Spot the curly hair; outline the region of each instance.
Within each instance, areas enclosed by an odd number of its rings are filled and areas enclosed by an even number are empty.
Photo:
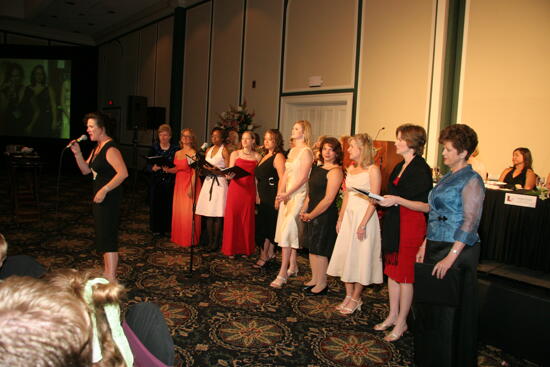
[[[440,144],[444,144],[449,141],[459,154],[466,150],[467,153],[464,160],[468,160],[470,156],[475,150],[478,144],[478,138],[476,132],[472,128],[465,124],[454,124],[456,125],[451,125],[445,128],[440,132],[439,141]]]
[[[323,165],[324,163],[324,158],[322,154],[323,149],[324,145],[328,145],[332,148],[336,155],[335,159],[334,164],[342,166],[343,156],[343,152],[341,144],[336,138],[332,137],[326,137],[324,138],[323,138],[320,144],[319,153],[319,160]]]
[[[408,148],[413,149],[415,155],[421,156],[423,154],[424,148],[426,141],[426,131],[422,126],[410,124],[404,124],[397,127],[396,132],[396,138],[400,132],[401,134],[401,138],[406,141]]]
[[[350,137],[348,142],[355,141],[358,146],[361,150],[361,153],[359,161],[355,163],[361,167],[366,168],[372,164],[373,164],[374,160],[373,147],[373,143],[372,139],[368,134],[364,133],[360,133]]]
[[[277,129],[269,129],[265,132],[264,136],[268,134],[272,137],[275,143],[275,147],[273,153],[273,154],[282,153],[284,150],[284,146],[283,137],[279,130]],[[264,149],[265,151],[265,146]]]
[[[101,346],[101,350],[103,357],[101,361],[96,364],[100,367],[107,366],[124,367],[125,363],[112,337],[111,332],[104,310],[103,306],[110,303],[119,304],[124,293],[124,288],[119,284],[115,282],[110,282],[107,284],[97,284],[92,287],[92,294],[93,310],[88,306],[84,298],[84,290],[87,282],[93,278],[101,277],[100,273],[92,270],[78,271],[74,269],[64,269],[56,272],[45,278],[50,284],[59,289],[65,294],[75,296],[79,301],[81,309],[90,315],[94,312],[96,317],[99,339]]]

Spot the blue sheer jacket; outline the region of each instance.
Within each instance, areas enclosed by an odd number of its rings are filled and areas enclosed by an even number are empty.
[[[441,178],[440,182],[430,192],[428,201],[430,208],[428,223],[427,238],[433,241],[453,242],[458,241],[471,246],[479,242],[479,236],[477,232],[481,216],[485,191],[483,179],[468,165],[456,172],[450,172]]]

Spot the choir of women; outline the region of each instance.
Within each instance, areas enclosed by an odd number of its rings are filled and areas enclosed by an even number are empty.
[[[175,176],[173,173],[168,173],[163,170],[161,166],[155,164],[147,166],[147,170],[151,173],[150,186],[150,229],[154,234],[163,236],[166,233],[171,233],[172,210],[172,204]],[[149,154],[151,156],[158,156],[165,157],[168,162],[173,162],[175,154],[178,149],[176,145],[171,144],[172,131],[170,125],[166,124],[161,124],[157,131],[158,137],[158,141],[154,143]]]
[[[238,166],[248,173],[248,175],[238,178],[233,174],[227,176],[231,181],[228,188],[226,208],[225,210],[222,249],[222,253],[231,257],[235,255],[243,255],[247,256],[253,254],[255,247],[255,214],[256,188],[254,172],[261,155],[254,150],[254,136],[251,131],[246,131],[242,134],[241,143],[242,148],[232,152],[230,156],[229,167]]]
[[[276,199],[279,203],[279,209],[275,240],[282,249],[282,256],[280,270],[274,281],[270,285],[275,288],[281,288],[287,281],[288,277],[298,275],[297,250],[300,246],[299,239],[299,215],[307,193],[307,182],[313,162],[313,153],[309,146],[311,135],[311,126],[308,121],[300,120],[295,123],[292,129],[292,140],[293,146],[290,151],[285,166],[285,172],[278,188]]]
[[[415,277],[415,261],[433,264],[432,276],[443,280],[450,269],[464,269],[460,306],[455,310],[458,328],[456,341],[450,337],[454,317],[447,308],[431,305],[429,310],[418,307],[418,332],[421,340],[416,347],[418,365],[446,365],[451,354],[460,360],[459,365],[475,365],[477,329],[476,267],[479,256],[479,237],[477,233],[484,196],[483,181],[467,162],[477,145],[477,134],[466,125],[452,125],[442,130],[439,141],[443,146],[443,162],[450,170],[432,190],[431,169],[422,157],[427,134],[421,126],[407,124],[397,127],[395,148],[403,160],[395,166],[389,178],[387,193],[381,201],[368,198],[368,193],[381,194],[381,169],[374,164],[373,142],[368,134],[357,134],[346,140],[350,164],[344,175],[342,145],[336,138],[328,137],[321,139],[316,163],[310,144],[311,124],[301,119],[294,124],[290,138],[291,148],[285,161],[282,137],[278,130],[268,130],[264,135],[263,158],[255,149],[253,132],[243,132],[240,148],[230,153],[224,144],[224,131],[218,128],[211,130],[212,147],[206,152],[206,161],[211,165],[202,189],[186,159],[196,155],[193,132],[189,129],[182,130],[181,149],[175,153],[174,168],[161,167],[163,172],[176,174],[172,222],[172,240],[185,247],[198,242],[201,220],[196,216],[194,231],[191,225],[193,196],[200,191],[196,213],[206,218],[209,244],[215,250],[222,237],[221,252],[228,256],[253,254],[257,244],[260,255],[253,267],[260,268],[275,257],[275,243],[282,249],[280,268],[270,287],[283,288],[289,277],[298,275],[297,250],[303,247],[309,250],[311,277],[303,287],[307,295],[325,295],[328,290],[327,275],[339,277],[345,286],[345,297],[334,309],[344,316],[361,310],[364,286],[383,283],[383,272],[388,276],[389,312],[385,319],[373,328],[380,331],[388,330],[385,341],[397,341],[407,330],[407,319],[413,298],[413,284],[426,292],[425,278]],[[503,173],[506,179],[521,180],[523,188],[531,186],[531,153],[518,148],[514,153],[514,166]],[[159,155],[168,152],[170,131],[159,130]],[[248,175],[222,174],[221,169],[235,166],[242,168]],[[433,327],[434,317],[439,319],[435,325],[438,339],[425,334],[427,323]],[[430,354],[430,347],[453,351],[449,356]],[[377,204],[384,208],[382,234],[376,209]],[[337,195],[343,189],[341,209],[336,208]],[[87,163],[77,158],[80,166]],[[300,237],[300,225],[305,229]],[[100,126],[97,135],[104,132]]]
[[[196,208],[196,214],[201,215],[206,222],[206,226],[207,250],[216,251],[220,249],[221,245],[223,226],[223,219],[225,211],[228,185],[224,175],[219,171],[229,166],[229,154],[223,143],[225,140],[225,133],[223,129],[216,127],[211,130],[211,140],[213,145],[206,151],[205,158],[209,164],[203,167],[208,173],[203,183],[198,200]]]
[[[279,181],[283,176],[285,169],[285,158],[283,152],[283,137],[279,131],[272,129],[265,132],[263,147],[265,154],[258,165],[255,171],[257,186],[257,196],[256,200],[257,206],[256,235],[255,233],[256,244],[260,250],[260,255],[258,260],[253,266],[256,268],[262,268],[268,262],[275,258],[275,233],[279,203],[276,199]]]
[[[407,317],[413,300],[414,266],[416,254],[426,235],[426,219],[424,213],[412,210],[404,206],[398,206],[390,205],[384,214],[383,223],[382,242],[385,266],[384,273],[388,276],[389,314],[383,322],[375,326],[374,330],[383,331],[393,326],[393,330],[384,338],[388,341],[396,341],[407,329]],[[407,124],[397,127],[395,140],[396,153],[402,156],[403,160],[397,164],[390,175],[387,190],[388,194],[402,197],[409,200],[427,202],[429,193],[432,187],[432,180],[431,169],[422,157],[427,134],[422,126]],[[382,200],[381,205],[387,206],[387,202]]]
[[[173,173],[176,175],[173,199],[172,230],[171,237],[171,241],[181,246],[186,247],[198,244],[198,239],[200,238],[201,222],[200,216],[194,215],[193,208],[193,204],[200,190],[200,180],[197,179],[195,171],[188,163],[197,154],[194,131],[190,129],[185,129],[181,131],[180,144],[181,149],[175,153],[174,164],[173,168],[164,167],[163,170],[168,173]],[[194,228],[193,225],[193,214],[194,216]]]
[[[378,284],[383,282],[382,263],[380,254],[381,250],[381,240],[379,220],[375,210],[375,204],[365,195],[354,190],[355,189],[376,194],[380,194],[381,174],[379,167],[373,164],[373,147],[371,138],[366,134],[356,134],[350,139],[348,151],[354,163],[348,169],[346,180],[346,188],[337,223],[337,229],[338,235],[327,271],[328,275],[340,277],[345,284],[346,294],[345,298],[336,308],[342,315],[349,315],[361,309],[362,303],[361,296],[364,286],[374,283]]]
[[[319,148],[318,165],[313,166],[308,183],[309,189],[308,196],[303,206],[301,220],[305,222],[304,235],[304,247],[309,250],[309,257],[312,276],[310,281],[305,283],[306,295],[319,295],[326,294],[328,290],[327,279],[327,270],[328,262],[331,256],[336,238],[336,224],[338,216],[338,210],[336,206],[336,198],[343,180],[342,162],[343,154],[340,142],[334,137],[325,137],[320,143]]]

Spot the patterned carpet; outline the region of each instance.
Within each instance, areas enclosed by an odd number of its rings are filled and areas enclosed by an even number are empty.
[[[178,366],[302,366],[306,367],[327,366],[413,366],[412,337],[410,333],[394,344],[383,341],[383,333],[373,331],[372,326],[381,321],[388,310],[386,287],[369,287],[364,294],[363,311],[344,318],[334,311],[334,307],[343,296],[343,287],[337,279],[331,279],[329,296],[307,297],[301,293],[301,285],[307,278],[307,256],[299,256],[300,274],[279,291],[267,285],[276,275],[279,265],[273,262],[265,269],[258,270],[251,267],[253,260],[240,257],[231,260],[219,254],[210,254],[195,250],[193,273],[189,276],[189,251],[178,247],[166,238],[155,239],[148,229],[148,212],[145,186],[138,187],[136,195],[131,195],[132,188],[127,185],[119,237],[121,260],[118,277],[128,290],[127,305],[149,300],[160,305],[175,340]],[[42,174],[40,190],[41,203],[39,212],[30,200],[23,203],[24,213],[15,220],[11,213],[6,172],[0,171],[0,195],[4,198],[0,203],[0,230],[10,243],[9,254],[25,254],[33,256],[50,270],[67,267],[82,268],[101,268],[101,259],[93,249],[93,222],[90,205],[91,185],[89,178],[78,176],[63,176],[58,217],[55,216],[55,176]],[[479,366],[535,366],[489,346],[480,348]]]

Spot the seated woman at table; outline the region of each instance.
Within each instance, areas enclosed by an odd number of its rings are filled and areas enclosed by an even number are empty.
[[[478,143],[477,134],[469,126],[462,124],[450,125],[440,132],[439,141],[444,147],[442,154],[444,163],[450,170],[431,191],[427,203],[407,200],[398,196],[386,196],[379,205],[387,206],[400,205],[410,209],[429,213],[427,236],[427,241],[420,247],[415,260],[420,263],[435,264],[431,275],[439,279],[445,278],[450,268],[461,270],[463,274],[458,307],[451,307],[446,305],[447,300],[428,287],[426,278],[416,277],[415,294],[433,294],[431,303],[416,303],[414,307],[416,316],[415,325],[415,361],[417,366],[477,366],[477,330],[478,326],[477,267],[480,251],[478,228],[481,217],[485,193],[483,180],[467,163],[468,158],[475,149]],[[452,277],[446,281],[454,282]]]
[[[518,147],[513,152],[512,160],[513,166],[505,169],[500,176],[499,181],[504,182],[512,186],[521,188],[527,190],[532,190],[536,184],[536,175],[532,168],[533,161],[531,152],[528,148]]]

